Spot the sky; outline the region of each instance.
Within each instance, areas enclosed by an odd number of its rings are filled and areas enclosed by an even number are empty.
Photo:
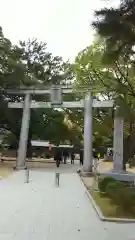
[[[12,43],[18,43],[19,40],[26,40],[33,37],[43,41],[47,42],[48,49],[53,55],[62,56],[64,60],[68,59],[72,61],[78,53],[80,51],[93,42],[94,32],[91,26],[91,23],[94,17],[94,10],[99,9],[107,4],[102,0],[0,0],[1,11],[0,18],[0,24],[3,29],[4,35],[12,41]],[[112,0],[114,3],[119,0]]]

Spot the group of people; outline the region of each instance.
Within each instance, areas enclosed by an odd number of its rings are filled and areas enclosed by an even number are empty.
[[[67,161],[70,157],[71,159],[71,164],[74,164],[75,156],[75,154],[73,150],[68,151],[68,149],[65,149],[63,150],[58,147],[57,147],[55,151],[54,158],[54,159],[56,162],[57,167],[59,167],[61,161],[62,162],[63,161],[65,165]],[[79,153],[80,157],[80,165],[83,165],[84,153],[83,149],[80,149]],[[94,159],[98,159],[99,161],[100,157],[100,153],[95,150],[93,150],[93,157]]]
[[[75,153],[72,151],[69,152],[67,149],[64,149],[63,151],[58,147],[57,147],[54,155],[54,159],[56,162],[57,167],[59,167],[61,161],[63,160],[64,164],[66,164],[67,160],[67,158],[68,160],[70,156],[71,158],[71,164],[74,164],[75,157]],[[81,149],[80,152],[80,164],[83,165],[83,149]]]

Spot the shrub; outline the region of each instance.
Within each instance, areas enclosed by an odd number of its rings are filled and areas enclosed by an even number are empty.
[[[115,182],[110,182],[107,187],[106,190],[107,194],[115,203],[116,204],[120,206],[127,212],[135,212],[135,189],[130,187],[124,187],[126,186],[124,182],[117,181]]]
[[[135,191],[134,193],[133,189],[127,188],[123,188],[119,189],[119,191],[115,200],[116,203],[121,206],[124,210],[128,212],[132,212],[135,211]]]
[[[100,191],[102,192],[106,192],[107,185],[111,182],[116,182],[116,180],[112,177],[103,177],[105,178],[100,178],[98,182],[98,186]]]
[[[107,195],[113,199],[114,199],[117,194],[117,192],[118,192],[120,188],[124,188],[125,186],[124,182],[123,182],[116,180],[114,181],[112,181],[108,183],[106,187],[106,191]]]

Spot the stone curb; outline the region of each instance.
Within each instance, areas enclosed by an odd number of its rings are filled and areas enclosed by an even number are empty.
[[[131,219],[119,218],[112,218],[104,217],[99,207],[96,203],[92,196],[87,189],[82,179],[80,177],[81,182],[85,188],[86,189],[86,193],[92,204],[92,205],[96,212],[98,216],[101,221],[113,222],[126,223],[135,223],[135,219]]]

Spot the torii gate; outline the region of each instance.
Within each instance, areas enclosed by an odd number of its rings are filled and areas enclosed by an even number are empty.
[[[8,105],[9,108],[23,108],[23,112],[21,129],[19,145],[17,157],[16,166],[17,169],[25,169],[26,159],[27,144],[29,128],[30,114],[30,109],[33,108],[84,108],[84,162],[83,169],[84,173],[92,172],[92,164],[93,166],[92,159],[92,108],[109,108],[113,107],[114,103],[112,100],[98,101],[92,98],[91,90],[88,90],[85,94],[85,99],[78,101],[62,102],[62,94],[74,93],[72,87],[58,86],[54,86],[43,89],[29,89],[11,90],[7,90],[8,94],[24,95],[24,102],[9,102]],[[123,164],[123,127],[120,122],[118,118],[114,122],[114,153],[115,151],[114,158],[114,168],[118,167],[120,171]],[[50,102],[39,102],[31,101],[31,94],[37,95],[50,94],[51,97]],[[82,92],[82,89],[78,90],[78,91]],[[117,160],[119,162],[117,165]],[[118,127],[121,125],[121,128]]]

